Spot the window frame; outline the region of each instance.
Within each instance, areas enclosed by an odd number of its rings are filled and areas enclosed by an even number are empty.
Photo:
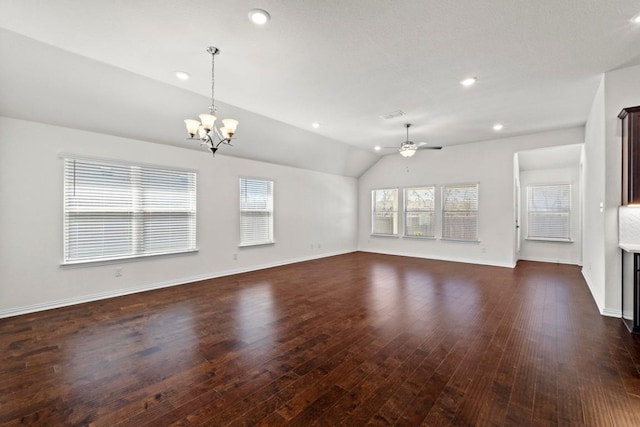
[[[371,190],[371,236],[392,237],[400,237],[400,200],[399,201],[400,192],[398,187],[388,187],[386,188],[376,188]],[[395,221],[391,227],[396,230],[395,233],[376,233],[376,212],[389,212],[395,215]],[[390,190],[395,191],[395,210],[380,211],[376,210],[376,192],[381,191],[388,191]]]
[[[545,184],[531,184],[527,185],[526,198],[527,230],[525,240],[530,241],[562,242],[567,243],[573,243],[572,232],[572,214],[573,210],[572,205],[572,199],[573,191],[571,183],[565,183]],[[532,188],[539,188],[542,187],[568,187],[568,194],[567,201],[568,209],[564,210],[544,211],[531,211],[530,206]],[[544,216],[545,212],[549,215],[565,214],[567,218],[566,222],[567,226],[567,237],[553,237],[531,236],[531,215],[532,213]]]
[[[238,221],[239,219],[238,230],[239,234],[238,243],[239,248],[260,246],[271,245],[275,244],[275,182],[273,179],[260,177],[248,176],[240,176],[238,180],[239,185],[238,202]],[[242,229],[243,225],[243,212],[263,212],[266,210],[250,209],[243,209],[242,204],[243,180],[260,181],[270,183],[270,190],[268,208],[267,212],[269,212],[269,225],[270,239],[259,241],[249,241],[243,242],[243,233]]]
[[[80,156],[63,153],[58,156],[62,161],[63,178],[62,219],[62,260],[59,264],[64,267],[107,264],[150,257],[178,255],[199,251],[197,244],[198,225],[198,174],[197,170],[162,165]],[[101,168],[129,168],[130,184],[127,188],[131,193],[131,205],[127,208],[117,208],[113,206],[105,206],[98,210],[94,207],[87,206],[83,209],[70,209],[73,201],[68,198],[69,185],[76,186],[75,181],[68,183],[68,175],[72,173],[75,180],[77,162],[94,165]],[[122,245],[129,244],[132,249],[126,253],[117,253],[106,256],[97,256],[81,258],[69,256],[73,223],[70,219],[71,216],[92,218],[101,215],[107,216],[114,213],[119,213],[130,218],[131,223],[128,237],[122,241]],[[167,173],[188,174],[187,178],[190,182],[186,194],[189,200],[187,209],[168,209],[168,206],[151,210],[144,203],[142,176],[146,173]],[[144,250],[145,233],[143,228],[153,224],[150,220],[158,214],[162,215],[169,213],[183,213],[189,217],[185,240],[190,243],[182,247],[165,250]],[[68,166],[71,162],[75,165],[73,171],[67,171]]]
[[[479,243],[479,209],[480,205],[479,200],[480,193],[479,188],[479,182],[473,183],[445,184],[441,186],[441,219],[442,223],[441,230],[442,233],[441,240],[449,241],[462,242]],[[447,219],[447,212],[458,212],[462,213],[466,212],[475,212],[475,236],[471,239],[450,237],[446,235]],[[445,193],[449,187],[463,187],[468,185],[468,187],[475,186],[476,190],[475,200],[476,208],[475,210],[465,209],[467,210],[446,210],[447,204],[447,200],[445,196]]]
[[[403,187],[403,238],[429,239],[436,240],[437,218],[436,210],[437,202],[436,184],[430,185]],[[407,234],[408,224],[408,213],[431,213],[432,228],[432,235],[411,235]],[[409,199],[408,192],[412,190],[422,190],[425,189],[431,189],[433,200],[433,209],[408,209],[408,203]]]

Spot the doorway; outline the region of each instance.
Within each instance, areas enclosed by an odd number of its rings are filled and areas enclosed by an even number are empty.
[[[514,154],[514,223],[515,228],[514,239],[514,262],[524,260],[582,265],[582,163],[584,144],[574,144],[523,151]]]

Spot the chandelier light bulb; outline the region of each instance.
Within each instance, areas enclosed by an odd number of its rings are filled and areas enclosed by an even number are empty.
[[[198,132],[198,130],[201,124],[199,121],[191,119],[184,120],[187,130],[189,134],[192,139]]]
[[[214,127],[216,119],[216,117],[210,114],[209,114],[204,113],[199,115],[199,117],[202,123],[202,126],[208,131],[210,131]]]
[[[222,122],[224,127],[228,132],[231,137],[236,131],[237,125],[238,125],[238,121],[233,119],[223,119]]]
[[[203,126],[199,126],[198,131],[198,135],[200,139],[205,140],[208,136],[208,132]]]

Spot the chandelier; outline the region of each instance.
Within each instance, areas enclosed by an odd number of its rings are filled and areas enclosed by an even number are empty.
[[[189,139],[199,139],[201,144],[207,146],[214,156],[218,148],[222,144],[229,145],[236,130],[239,121],[232,119],[226,119],[222,120],[223,126],[218,129],[215,125],[216,119],[216,110],[214,98],[215,74],[215,55],[219,55],[220,51],[217,47],[208,47],[207,52],[212,56],[211,81],[211,102],[208,113],[199,114],[199,120],[188,119],[184,120],[189,135]]]

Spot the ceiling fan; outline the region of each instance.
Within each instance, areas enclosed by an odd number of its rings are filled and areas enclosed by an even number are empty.
[[[404,157],[410,157],[414,155],[418,149],[426,149],[439,150],[443,148],[439,146],[427,146],[426,142],[413,143],[415,142],[409,140],[409,129],[412,125],[410,123],[406,123],[404,126],[406,129],[406,141],[402,142],[398,150],[400,154]],[[387,148],[397,148],[395,147],[384,147]]]

